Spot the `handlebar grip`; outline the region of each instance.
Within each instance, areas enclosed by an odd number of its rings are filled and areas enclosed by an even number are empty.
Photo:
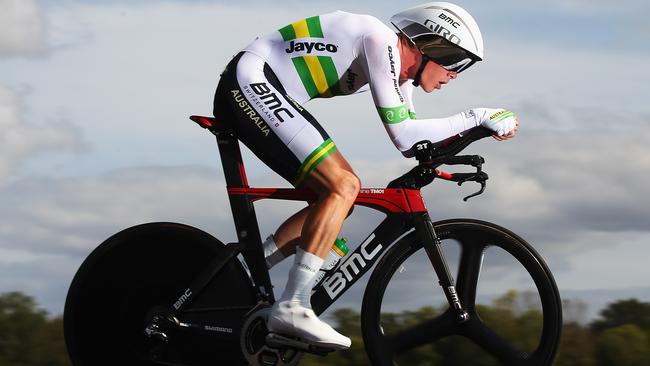
[[[469,165],[477,167],[481,166],[485,161],[481,156],[477,155],[454,155],[452,156],[446,156],[436,159],[436,161],[446,165]]]
[[[416,143],[413,148],[417,160],[421,163],[444,157],[452,156],[456,155],[464,149],[471,143],[492,135],[493,131],[481,126],[479,126],[469,130],[467,133],[454,139],[450,142],[446,141],[440,142],[433,144],[427,140]]]
[[[493,131],[487,128],[479,126],[469,130],[467,133],[459,137],[447,144],[443,146],[440,144],[432,144],[432,157],[452,156],[457,154],[472,143],[479,140],[492,135]]]

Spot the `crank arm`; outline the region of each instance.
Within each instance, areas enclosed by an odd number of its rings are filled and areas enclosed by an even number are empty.
[[[288,337],[280,334],[274,333],[269,333],[266,337],[266,342],[268,346],[275,348],[290,348],[305,352],[323,356],[324,356],[336,350],[334,348],[330,348],[313,345],[300,340]]]

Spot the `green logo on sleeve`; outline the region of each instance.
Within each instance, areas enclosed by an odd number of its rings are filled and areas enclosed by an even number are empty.
[[[402,122],[409,118],[409,113],[408,108],[405,104],[400,106],[389,108],[377,107],[378,112],[383,123],[389,124],[393,124]]]

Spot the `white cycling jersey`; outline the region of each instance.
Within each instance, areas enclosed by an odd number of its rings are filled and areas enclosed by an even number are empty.
[[[397,47],[398,39],[396,32],[373,16],[336,11],[295,22],[254,41],[243,50],[256,55],[269,65],[288,94],[298,103],[303,103],[315,98],[325,98],[362,92],[370,90],[380,117],[395,146],[406,156],[411,156],[410,149],[414,143],[423,140],[439,141],[478,125],[477,119],[473,113],[464,113],[441,119],[416,119],[412,96],[413,90],[412,80],[400,80],[400,55]]]

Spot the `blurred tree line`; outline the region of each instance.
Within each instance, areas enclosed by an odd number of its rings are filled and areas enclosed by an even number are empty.
[[[70,365],[63,338],[63,325],[61,317],[50,318],[46,312],[37,308],[37,304],[32,298],[17,292],[0,295],[0,366],[57,366]]]
[[[564,324],[560,347],[554,363],[555,366],[650,366],[650,302],[641,302],[635,299],[616,301],[600,312],[600,318],[588,323],[583,320],[587,305],[577,301],[567,301],[563,302]],[[490,306],[477,305],[477,310],[483,321],[498,334],[509,340],[520,349],[532,351],[537,344],[541,328],[542,316],[531,294],[509,291]],[[488,366],[500,364],[474,344],[462,337],[451,337],[440,340],[434,344],[415,349],[397,360],[399,365],[414,366]],[[346,365],[353,366],[371,365],[366,357],[361,334],[359,313],[348,309],[339,309],[331,317],[338,325],[336,329],[352,338],[353,348],[336,352],[324,358],[310,355],[305,356],[300,366]],[[418,310],[392,314],[382,314],[382,325],[386,334],[392,334],[395,330],[430,319],[444,310],[426,307]]]
[[[565,321],[560,348],[554,366],[650,366],[650,303],[629,299],[612,303],[600,313],[600,318],[588,323],[584,322],[585,305],[579,302],[565,301],[564,305]],[[37,306],[33,298],[20,293],[15,292],[0,295],[0,366],[70,366],[63,338],[62,317],[51,317]],[[541,325],[541,314],[529,302],[526,295],[510,291],[489,306],[481,305],[478,309],[481,318],[499,334],[523,349],[531,350],[536,343]],[[463,338],[449,338],[412,351],[398,360],[399,365],[415,366],[498,365],[496,361],[476,346]],[[319,366],[323,365],[352,366],[370,365],[366,358],[361,335],[359,313],[349,309],[339,309],[332,314],[332,320],[338,324],[337,329],[352,338],[353,346],[350,350],[336,352],[325,358],[309,355],[304,357],[301,366]],[[417,310],[383,315],[384,330],[388,333],[432,317],[442,310],[428,307]]]

